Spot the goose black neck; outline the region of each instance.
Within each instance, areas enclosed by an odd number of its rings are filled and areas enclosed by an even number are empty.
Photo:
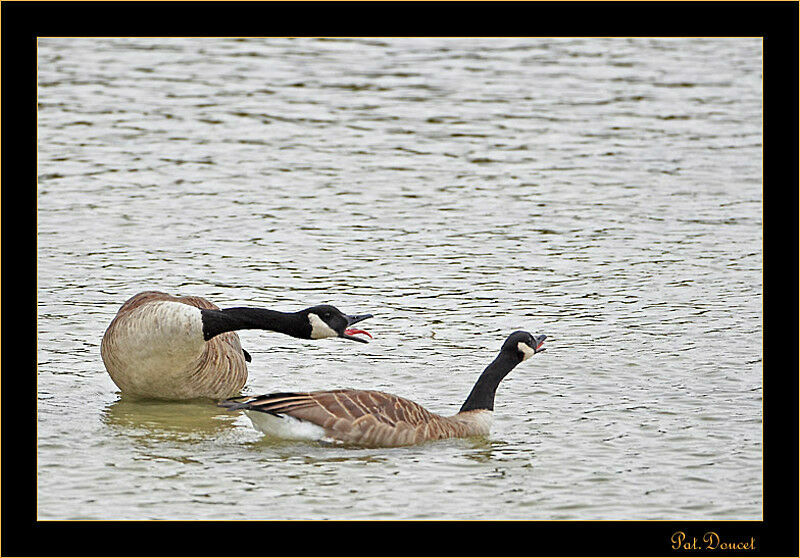
[[[258,308],[237,307],[219,310],[212,310],[202,309],[203,335],[206,341],[222,333],[245,329],[259,329],[277,332],[300,338],[308,338],[310,334],[310,324],[297,313],[288,313]]]
[[[502,351],[496,358],[483,372],[477,381],[468,397],[462,406],[459,412],[482,409],[493,410],[494,404],[495,394],[500,382],[512,369],[522,361],[521,357],[516,353],[508,351]]]

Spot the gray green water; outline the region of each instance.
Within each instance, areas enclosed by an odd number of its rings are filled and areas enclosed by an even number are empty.
[[[43,39],[39,40],[38,323],[38,518],[55,519],[760,519],[762,502],[761,41],[754,39],[516,39]],[[349,387],[380,389],[410,398],[439,413],[455,412],[508,333],[518,328],[548,334],[548,351],[516,368],[498,390],[494,433],[487,439],[448,441],[398,449],[340,448],[263,440],[246,418],[203,403],[136,402],[122,398],[103,368],[98,349],[104,331],[122,301],[146,288],[204,296],[222,306],[257,305],[286,311],[329,302],[349,312],[371,312],[369,346],[337,340],[301,341],[266,332],[242,331],[242,344],[253,356],[246,393]]]

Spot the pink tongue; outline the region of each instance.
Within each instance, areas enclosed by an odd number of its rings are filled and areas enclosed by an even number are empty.
[[[345,329],[344,333],[347,335],[364,334],[370,337],[370,339],[374,337],[368,332],[364,330],[358,329]]]

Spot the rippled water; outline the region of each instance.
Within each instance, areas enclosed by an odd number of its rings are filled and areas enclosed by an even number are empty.
[[[761,41],[756,39],[515,39],[43,39],[39,41],[38,322],[38,516],[46,519],[760,519],[762,502]],[[548,351],[516,368],[499,388],[492,436],[393,449],[340,448],[265,441],[244,416],[203,403],[136,402],[122,398],[101,364],[99,346],[104,330],[125,298],[147,288],[203,296],[223,306],[250,305],[291,311],[324,301],[350,312],[372,312],[370,345],[333,340],[310,342],[254,330],[239,334],[253,358],[246,393],[348,387],[381,389],[416,400],[435,412],[454,413],[509,332],[521,328],[548,335]]]

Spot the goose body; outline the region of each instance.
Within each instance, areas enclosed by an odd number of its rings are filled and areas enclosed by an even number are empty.
[[[243,409],[256,429],[272,437],[294,440],[312,440],[352,444],[370,447],[389,447],[411,445],[431,440],[489,435],[491,427],[495,393],[500,381],[519,363],[544,349],[540,348],[546,336],[533,337],[530,333],[519,331],[509,336],[496,359],[484,370],[459,412],[449,417],[433,413],[413,401],[381,391],[341,389],[327,391],[275,393],[250,397],[240,397],[223,401],[219,404],[231,410]]]
[[[242,349],[236,329],[266,329],[305,339],[320,339],[326,337],[342,337],[363,342],[352,334],[367,332],[346,327],[372,315],[347,316],[331,306],[323,305],[292,313],[288,313],[256,308],[232,308],[223,310],[204,298],[193,296],[173,296],[162,292],[146,291],[133,296],[122,305],[106,331],[101,344],[101,357],[110,376],[123,393],[141,397],[178,400],[204,397],[218,399],[232,396],[240,391],[247,380],[249,355]]]

